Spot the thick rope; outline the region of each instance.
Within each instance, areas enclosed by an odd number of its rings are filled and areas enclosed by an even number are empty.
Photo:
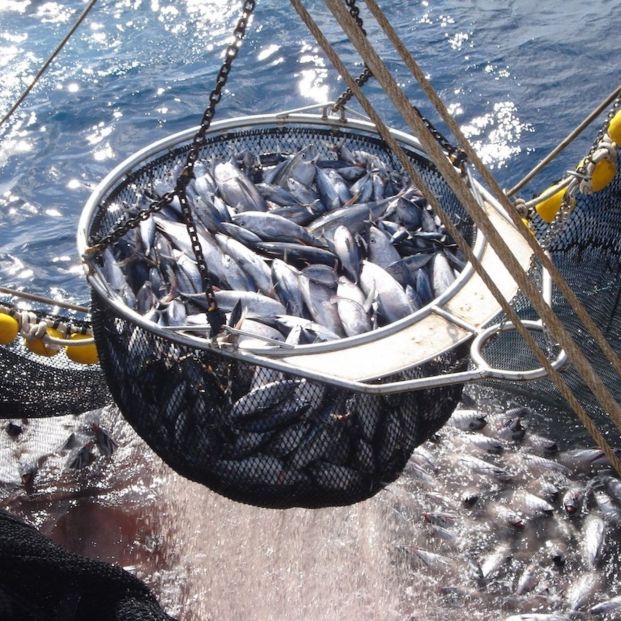
[[[551,279],[602,351],[619,376],[621,376],[621,358],[612,348],[599,328],[592,319],[551,260],[546,254],[523,221],[522,216],[504,193],[491,173],[483,163],[438,95],[383,13],[374,0],[365,0],[369,8],[430,100],[434,105],[441,117],[445,121],[472,163],[483,178],[492,194],[508,214],[518,230],[526,240],[534,254],[550,275]],[[615,402],[616,424],[621,428],[621,410]],[[351,34],[351,40],[360,39]],[[499,256],[504,259],[504,253],[498,252]],[[393,79],[393,89],[398,88]]]
[[[41,340],[47,345],[52,345],[51,349],[58,349],[63,346],[80,347],[94,343],[91,325],[78,327],[59,318],[43,317],[30,310],[20,310],[0,303],[0,313],[6,314],[14,318],[17,322],[19,327],[18,331],[26,340]],[[48,328],[55,328],[65,338],[52,337],[48,332]],[[73,334],[77,334],[87,337],[76,340],[68,339]]]
[[[551,161],[582,133],[617,97],[621,96],[621,86],[617,86],[595,109],[546,156],[528,173],[506,193],[509,198],[523,187],[534,177]]]
[[[63,48],[75,31],[84,20],[96,2],[96,0],[90,0],[90,1],[71,28],[42,66],[26,89],[11,108],[0,121],[0,127],[10,118],[20,105],[26,98],[57,55]]]
[[[0,293],[4,293],[16,297],[31,301],[41,302],[52,306],[56,306],[85,313],[90,313],[90,309],[86,307],[74,304],[69,302],[61,301],[42,295],[29,293],[4,287],[0,287]]]
[[[317,26],[299,0],[290,0],[315,38],[322,47],[339,72],[353,90],[358,100],[377,127],[378,131],[393,151],[416,184],[425,192],[432,206],[453,238],[514,324],[516,329],[530,346],[540,363],[544,367],[559,389],[563,396],[574,410],[597,444],[605,454],[616,471],[621,473],[621,462],[606,440],[595,426],[560,375],[552,366],[527,329],[522,325],[518,316],[491,279],[474,254],[432,193],[420,177],[403,151],[391,135],[388,129],[359,88]],[[451,168],[452,176],[456,174],[431,136],[423,134],[427,129],[423,126],[420,130],[437,159],[441,160]],[[385,66],[370,54],[366,54],[382,74],[386,73]],[[330,0],[325,0],[338,20],[340,7]],[[405,110],[408,114],[410,123],[423,125],[419,119],[413,120],[411,112],[406,106]],[[469,191],[465,191],[468,196],[467,204],[475,201]],[[383,85],[384,75],[379,82]],[[343,22],[348,25],[346,16]],[[351,33],[343,26],[351,37]],[[460,188],[464,189],[458,181]]]

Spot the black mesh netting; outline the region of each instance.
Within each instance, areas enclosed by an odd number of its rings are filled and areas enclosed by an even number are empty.
[[[352,503],[369,497],[399,475],[415,447],[433,434],[447,419],[460,398],[461,386],[384,396],[358,393],[238,360],[202,348],[183,345],[144,329],[121,315],[97,294],[93,299],[93,324],[102,366],[115,401],[132,426],[167,463],[184,476],[207,485],[230,498],[263,506],[316,506]],[[298,126],[258,127],[214,135],[202,149],[201,158],[227,160],[231,154],[248,150],[257,155],[297,152],[311,142],[326,157],[334,157],[334,146],[345,141],[349,149],[362,149],[380,158],[393,171],[401,168],[384,143],[372,135],[337,129]],[[115,187],[100,206],[90,233],[98,237],[114,229],[140,201],[141,189],[172,173],[185,156],[186,146],[151,161]],[[464,210],[435,168],[423,157],[409,149],[410,158],[470,241],[475,237]],[[466,350],[461,347],[422,366],[381,381],[392,381],[464,369]]]
[[[550,256],[562,275],[613,348],[618,351],[621,340],[621,315],[619,306],[621,290],[621,160],[619,155],[617,163],[617,174],[612,183],[601,191],[589,195],[577,193],[577,206],[566,221],[558,228],[549,246]],[[564,326],[578,343],[598,374],[617,401],[621,400],[621,387],[614,371],[561,294],[554,288],[551,306]],[[498,366],[513,369],[539,367],[538,363],[527,345],[516,336],[507,337],[503,336],[486,348],[485,357]],[[502,382],[502,389],[519,394],[567,410],[567,405],[550,380],[524,383]],[[563,377],[579,400],[584,403],[600,425],[606,427],[607,418],[581,377],[571,366],[563,371]],[[538,319],[526,296],[520,295],[512,303],[523,319]],[[543,240],[549,227],[544,222],[536,222],[537,237]],[[542,346],[547,349],[552,346],[544,337],[540,337]],[[558,352],[553,346],[550,352],[552,357]]]
[[[119,317],[96,296],[92,309],[100,356],[115,401],[131,424],[156,453],[182,475],[198,481],[231,498],[263,506],[313,506],[353,503],[372,495],[399,475],[415,447],[444,425],[460,398],[461,386],[384,396],[356,393],[174,343]],[[423,376],[451,368],[465,369],[464,348],[459,348],[442,359],[391,379],[406,379]]]
[[[0,402],[0,418],[45,417],[79,413],[100,407],[110,402],[111,398],[101,368],[97,365],[86,365],[78,364],[69,359],[63,351],[52,357],[47,358],[34,354],[25,346],[22,338],[17,338],[12,344],[0,346],[0,375],[1,379]],[[85,323],[75,319],[53,317],[56,319],[71,323],[78,329]],[[11,309],[11,303],[4,301],[1,305]]]
[[[32,527],[0,509],[0,620],[9,621],[171,621],[170,617],[162,611],[155,598],[144,584],[120,567],[89,559],[67,551],[49,540]]]

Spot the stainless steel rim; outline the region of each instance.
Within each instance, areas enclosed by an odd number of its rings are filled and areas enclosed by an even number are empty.
[[[143,167],[147,162],[192,139],[198,128],[193,127],[155,142],[138,151],[114,168],[97,186],[85,204],[78,224],[77,237],[78,252],[82,258],[88,246],[89,232],[101,203],[127,175]],[[295,356],[341,350],[350,346],[378,340],[385,336],[394,334],[415,323],[433,312],[433,308],[445,303],[457,294],[475,272],[469,262],[451,287],[428,305],[409,316],[366,334],[318,344],[296,346],[285,351],[273,346],[247,348],[248,353],[262,356],[279,355]],[[219,135],[228,131],[261,126],[283,127],[296,126],[337,128],[342,131],[378,137],[373,123],[359,119],[338,118],[300,112],[238,117],[214,123],[207,136]],[[117,313],[126,319],[159,336],[190,346],[219,351],[224,351],[213,344],[210,340],[165,329],[145,319],[139,314],[126,306],[117,294],[109,288],[98,268],[84,260],[83,265],[90,285]],[[392,135],[422,159],[430,162],[429,157],[423,152],[417,138],[393,128]],[[486,239],[478,232],[473,250],[478,259],[486,247]],[[477,185],[477,191],[489,201],[489,197],[482,187]],[[491,201],[497,209],[502,210]]]

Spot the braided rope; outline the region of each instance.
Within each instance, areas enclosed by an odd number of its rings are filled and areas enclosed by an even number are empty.
[[[3,117],[0,121],[0,127],[11,117],[20,105],[26,98],[58,54],[63,48],[75,31],[84,20],[95,4],[96,0],[91,0],[84,9],[74,24],[42,66],[32,80],[28,86],[15,103]]]
[[[608,135],[604,135],[597,144],[593,152],[587,158],[584,166],[585,170],[584,178],[578,183],[578,190],[583,193],[588,194],[593,193],[593,174],[598,163],[605,160],[616,164],[617,158],[617,148],[615,144]]]
[[[0,312],[8,315],[14,318],[19,324],[19,332],[26,340],[42,340],[49,349],[59,349],[64,346],[82,346],[91,345],[94,341],[92,330],[91,326],[85,327],[77,328],[70,323],[48,317],[40,317],[32,311],[26,310],[20,310],[0,304]],[[58,338],[48,334],[48,328],[53,328],[62,334],[66,338]],[[74,340],[67,338],[74,334],[81,334],[88,338]]]

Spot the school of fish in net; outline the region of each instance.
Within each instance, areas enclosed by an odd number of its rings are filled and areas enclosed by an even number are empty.
[[[364,505],[382,524],[385,535],[369,543],[382,571],[394,571],[399,591],[395,596],[400,605],[385,618],[437,621],[462,618],[465,611],[473,619],[502,619],[506,621],[560,621],[582,619],[617,620],[621,613],[621,582],[619,574],[621,515],[621,485],[599,448],[564,448],[552,438],[539,433],[537,412],[522,406],[503,409],[488,404],[483,408],[466,398],[437,436],[415,450],[401,477]],[[191,546],[194,536],[177,526],[169,540],[148,543],[166,523],[179,524],[174,494],[169,499],[154,491],[163,479],[157,461],[113,408],[54,421],[56,433],[50,433],[49,420],[12,420],[5,424],[0,441],[2,488],[0,506],[49,529],[63,523],[76,529],[81,515],[113,532],[120,527],[133,543],[124,549],[86,528],[81,536],[99,541],[99,556],[108,553],[147,581],[167,610],[183,619],[202,618],[190,610],[205,599],[203,611],[216,605],[192,578],[194,572],[209,571],[210,554],[180,557],[174,541],[184,537]],[[335,545],[340,537],[350,538],[344,513],[355,507],[331,510],[346,522],[331,534],[321,520],[315,523],[318,533],[303,531],[300,536],[317,542],[302,549],[309,560]],[[239,575],[239,588],[252,588],[253,572],[284,571],[291,558],[263,559],[262,563]],[[211,524],[213,519],[236,522],[237,505],[229,501],[203,516]],[[88,541],[78,542],[70,530],[54,527],[55,540],[88,549]],[[303,515],[298,511],[281,513],[282,529],[294,528]],[[258,521],[263,512],[275,516],[271,510],[254,509]],[[325,588],[311,597],[330,597]],[[148,526],[148,536],[132,529]],[[355,556],[361,552],[355,548],[343,554]],[[296,578],[310,584],[311,576]],[[343,578],[334,567],[334,579]]]
[[[415,450],[402,478],[396,485],[395,512],[405,511],[408,493],[414,494],[413,487],[423,488],[423,503],[417,514],[423,526],[411,545],[400,547],[401,561],[413,567],[438,597],[437,616],[412,616],[416,619],[455,619],[455,609],[479,610],[495,605],[499,619],[510,621],[564,621],[572,619],[617,619],[621,617],[621,585],[619,577],[621,518],[621,483],[598,448],[574,448],[561,450],[555,440],[537,433],[532,410],[526,406],[483,412],[471,401],[454,411],[447,425],[431,441]]]

